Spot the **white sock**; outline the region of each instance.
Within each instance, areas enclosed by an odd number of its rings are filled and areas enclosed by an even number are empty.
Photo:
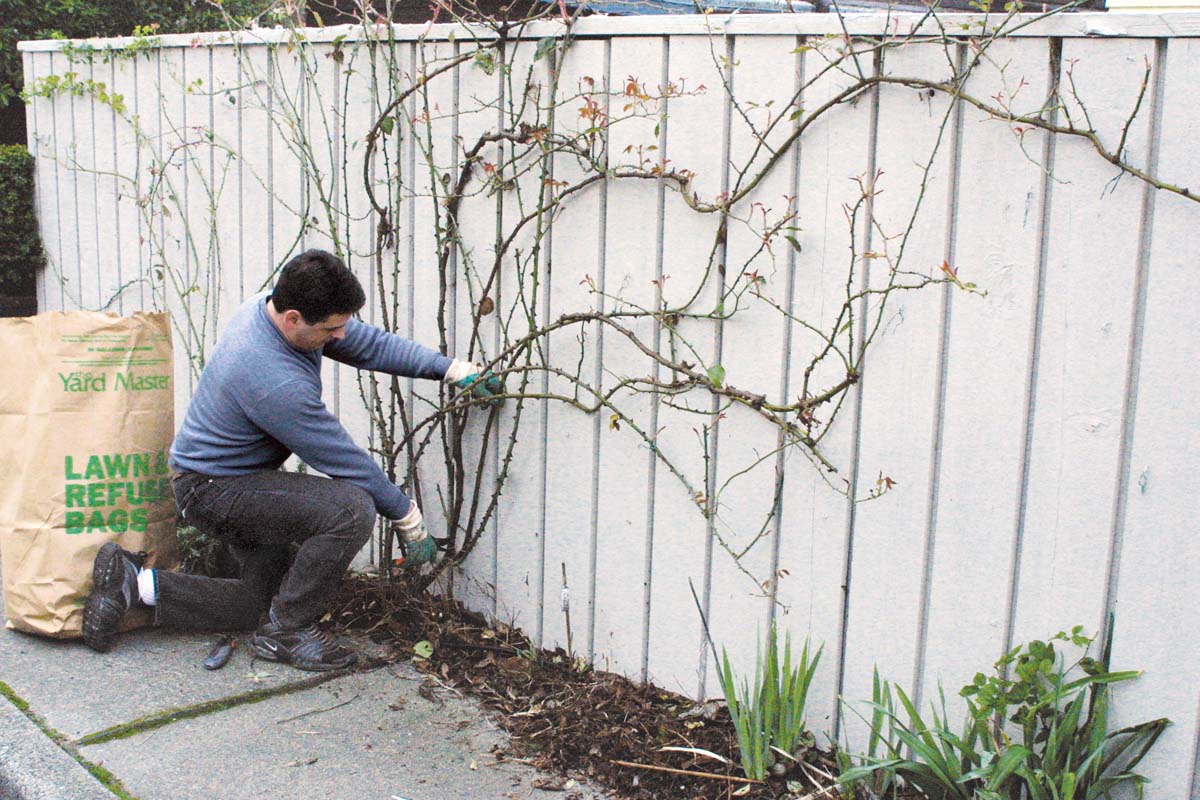
[[[156,605],[157,596],[155,571],[152,569],[141,569],[138,575],[138,589],[140,598],[143,603],[149,606]]]

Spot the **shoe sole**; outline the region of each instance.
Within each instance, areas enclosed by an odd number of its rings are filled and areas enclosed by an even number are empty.
[[[92,591],[85,602],[82,625],[83,640],[87,646],[98,652],[106,652],[110,649],[121,619],[126,611],[111,597],[113,581],[124,577],[121,548],[115,542],[109,542],[101,546],[94,561],[92,580]]]

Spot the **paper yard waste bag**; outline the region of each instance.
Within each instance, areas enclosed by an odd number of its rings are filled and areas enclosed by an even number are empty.
[[[80,636],[84,601],[90,590],[94,556],[102,544],[114,540],[127,550],[149,552],[148,566],[171,567],[177,560],[174,505],[167,458],[173,435],[173,372],[169,318],[163,313],[139,313],[126,317],[97,312],[54,312],[26,318],[0,319],[0,553],[7,627],[55,637]],[[127,614],[125,628],[149,623],[148,612]]]

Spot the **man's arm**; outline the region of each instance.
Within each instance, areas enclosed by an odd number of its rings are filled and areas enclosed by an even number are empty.
[[[245,413],[262,430],[277,440],[307,464],[331,477],[346,480],[364,489],[371,495],[380,514],[393,520],[404,519],[414,504],[398,487],[391,483],[381,469],[363,449],[356,445],[337,419],[325,407],[317,387],[306,381],[297,379],[280,385],[251,403],[246,403]]]
[[[325,346],[322,354],[352,366],[407,377],[441,380],[471,392],[473,396],[493,402],[492,397],[503,393],[503,388],[499,380],[489,372],[484,373],[480,367],[469,362],[452,359],[422,345],[351,318],[347,326],[346,335],[340,340],[334,340]]]
[[[444,378],[453,360],[437,351],[352,318],[347,325],[345,337],[325,344],[323,354],[340,362],[356,367],[406,377],[440,380]]]

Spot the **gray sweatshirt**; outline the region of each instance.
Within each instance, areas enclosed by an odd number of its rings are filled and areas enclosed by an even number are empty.
[[[228,324],[203,371],[180,430],[171,449],[171,465],[177,471],[189,471],[211,476],[232,476],[277,469],[293,452],[309,466],[331,477],[347,480],[370,493],[381,516],[400,520],[410,510],[411,502],[388,478],[367,452],[357,445],[322,401],[321,359],[323,355],[355,367],[407,377],[442,379],[453,360],[431,349],[351,318],[343,339],[330,341],[321,351],[303,352],[291,346],[270,319],[265,306],[270,293],[261,293],[242,305]]]

